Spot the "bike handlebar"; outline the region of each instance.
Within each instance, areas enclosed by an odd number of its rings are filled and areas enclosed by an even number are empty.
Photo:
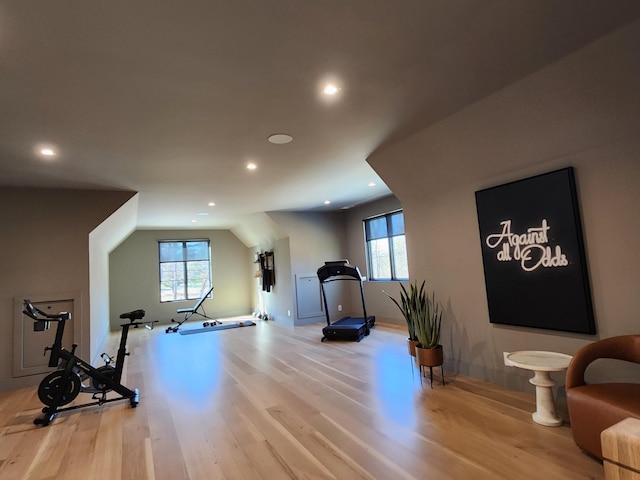
[[[36,321],[41,322],[56,321],[60,322],[72,319],[70,312],[60,312],[56,314],[49,314],[34,306],[29,299],[24,299],[24,308],[23,313]],[[151,321],[135,321],[140,320],[145,316],[145,310],[138,310],[120,315],[120,318],[126,318],[130,320],[130,323],[120,325],[123,327],[126,325],[133,326],[136,328],[143,325],[150,325],[153,329],[153,324],[158,322],[157,320]]]
[[[71,314],[68,312],[60,312],[56,314],[49,314],[41,310],[33,305],[30,300],[24,298],[24,304],[25,308],[23,311],[24,314],[37,321],[65,321],[71,319]],[[37,314],[42,316],[45,318],[38,318]]]

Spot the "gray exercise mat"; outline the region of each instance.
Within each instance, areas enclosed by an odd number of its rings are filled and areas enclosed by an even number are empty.
[[[222,330],[241,327],[255,325],[254,322],[246,320],[242,322],[229,323],[225,323],[213,326],[205,327],[196,329],[180,330],[178,332],[182,335],[194,334],[199,333]]]

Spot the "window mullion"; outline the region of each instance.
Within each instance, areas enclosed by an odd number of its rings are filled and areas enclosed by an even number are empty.
[[[183,298],[188,300],[188,289],[187,287],[188,283],[188,279],[187,274],[188,276],[187,261],[187,242],[183,240],[182,244],[183,256],[182,261],[183,277],[184,281],[183,288]]]
[[[386,216],[387,228],[387,237],[389,256],[390,270],[391,276],[391,280],[395,280],[396,276],[395,272],[394,257],[393,245],[391,233],[392,233],[391,215]]]
[[[394,237],[389,236],[387,239],[389,247],[389,257],[391,274],[391,278],[392,280],[396,280],[397,278],[395,264],[395,255],[392,238]]]

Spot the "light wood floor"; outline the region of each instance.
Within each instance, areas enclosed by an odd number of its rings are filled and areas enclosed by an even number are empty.
[[[531,412],[536,408],[533,393],[514,392],[466,377],[449,375],[447,385],[422,386],[408,358],[403,331],[378,325],[361,343],[320,342],[321,324],[295,328],[258,320],[257,326],[190,335],[165,334],[163,328],[131,330],[125,385],[141,389],[141,403],[135,410],[123,401],[61,414],[47,427],[35,427],[32,422],[41,410],[35,387],[0,393],[0,479],[14,479],[243,479],[519,479],[603,479],[602,465],[579,450],[572,441],[570,427],[549,428],[532,423]],[[182,328],[197,327],[188,323]]]

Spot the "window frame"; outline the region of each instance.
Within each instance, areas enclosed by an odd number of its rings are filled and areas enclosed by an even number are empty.
[[[368,275],[368,280],[373,281],[409,281],[409,274],[406,278],[397,276],[396,257],[392,238],[399,236],[403,236],[405,240],[405,253],[406,251],[406,232],[404,228],[404,213],[403,209],[398,209],[393,211],[368,217],[363,220],[363,232]],[[371,243],[374,240],[386,239],[388,244],[388,250],[391,278],[376,278],[373,274],[374,270],[372,262]],[[369,222],[383,218],[386,220],[387,236],[369,240],[367,232],[367,227]],[[391,217],[399,213],[402,213],[403,223],[402,234],[390,234],[393,230],[391,222]],[[408,258],[407,260],[407,274],[408,272]]]
[[[207,290],[212,283],[211,246],[211,241],[207,238],[192,238],[188,239],[158,240],[158,255],[159,289],[159,295],[160,303],[184,302],[191,300],[198,300]],[[190,296],[189,285],[189,271],[187,264],[193,260],[189,260],[186,253],[188,243],[207,243],[207,257],[206,261],[208,266],[208,276],[205,280],[198,294],[194,296]],[[183,293],[185,298],[176,298],[168,300],[163,300],[162,286],[163,282],[162,263],[181,263],[184,282]],[[162,260],[161,245],[168,243],[181,243],[183,253],[182,260]],[[203,260],[195,260],[196,261],[205,261]]]

